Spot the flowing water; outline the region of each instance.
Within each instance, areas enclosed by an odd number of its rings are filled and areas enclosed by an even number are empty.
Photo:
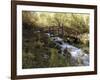
[[[48,32],[47,34],[54,43],[60,47],[61,47],[61,51],[63,51],[60,53],[64,54],[64,50],[67,49],[67,50],[71,55],[71,60],[72,64],[77,65],[75,66],[80,66],[78,65],[83,66],[89,66],[89,54],[86,54],[86,53],[81,50],[83,49],[78,48],[63,41],[64,40],[59,37],[50,36],[50,35]]]

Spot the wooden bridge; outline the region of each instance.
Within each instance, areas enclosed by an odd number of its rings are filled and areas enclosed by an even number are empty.
[[[64,37],[65,35],[69,37],[75,38],[79,38],[78,35],[80,34],[79,31],[74,29],[74,31],[72,28],[68,27],[67,28],[65,27],[59,27],[55,26],[51,26],[49,27],[44,31],[52,34],[55,36],[59,36],[60,34],[60,37]]]

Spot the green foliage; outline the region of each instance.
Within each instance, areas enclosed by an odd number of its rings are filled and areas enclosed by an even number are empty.
[[[34,54],[30,53],[26,53],[24,52],[22,56],[22,65],[23,63],[22,67],[25,68],[32,68],[34,64],[34,60],[35,58]]]
[[[71,26],[77,29],[78,30],[80,30],[80,33],[88,32],[87,33],[89,32],[89,16],[84,14],[76,14],[72,13],[71,15],[71,19],[70,23],[71,21]]]
[[[71,61],[71,57],[70,53],[67,52],[67,49],[65,52],[64,50],[65,56],[62,56],[57,52],[61,49],[55,45],[45,33],[48,32],[49,32],[49,28],[51,28],[51,27],[55,29],[55,31],[52,30],[55,35],[59,37],[62,37],[65,42],[75,46],[79,48],[82,48],[84,52],[89,53],[89,37],[86,36],[89,34],[89,14],[83,14],[69,13],[45,12],[37,12],[27,11],[23,11],[22,14],[22,23],[23,27],[22,27],[23,32],[22,37],[23,37],[22,46],[22,52],[23,50],[22,57],[22,62],[23,68],[39,68],[56,67],[61,67],[72,66]],[[60,31],[59,29],[59,33],[58,35],[57,29],[61,27],[62,27]],[[60,34],[62,31],[63,31],[63,34]]]
[[[27,23],[29,25],[35,25],[37,23],[38,17],[37,13],[28,11],[23,11],[22,14],[22,19],[23,23]]]
[[[71,62],[70,64],[71,60],[71,55],[67,52],[65,52],[65,56],[63,56],[59,55],[58,50],[54,48],[51,48],[50,52],[51,50],[50,62],[49,60],[50,64],[50,67],[59,67],[57,66],[62,67],[64,67],[71,66]]]
[[[50,63],[50,67],[57,67],[58,63],[59,65],[58,59],[59,61],[58,57],[58,53],[57,49],[51,48],[50,52],[51,51]]]

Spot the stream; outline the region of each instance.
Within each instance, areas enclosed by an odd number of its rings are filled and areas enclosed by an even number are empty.
[[[62,38],[53,36],[53,34],[47,33],[45,34],[49,36],[47,37],[50,37],[51,41],[52,41],[61,48],[61,54],[63,55],[64,54],[64,50],[67,49],[67,50],[71,55],[71,61],[73,65],[78,66],[89,66],[89,54],[86,54],[85,51],[84,53],[82,49],[76,47],[65,42],[64,42]]]

